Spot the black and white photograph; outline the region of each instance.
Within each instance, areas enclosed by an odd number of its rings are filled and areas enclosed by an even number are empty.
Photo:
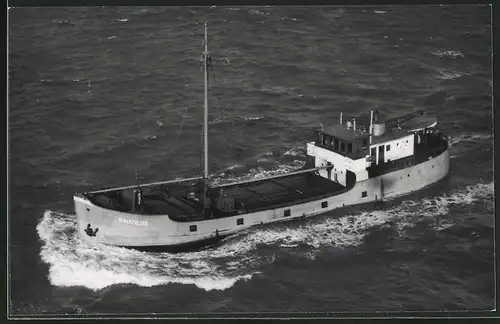
[[[492,5],[208,6],[8,6],[7,38],[8,288],[8,318],[156,317],[243,316],[293,318],[303,314],[355,317],[365,314],[386,314],[490,312],[496,309],[494,190],[493,72]]]

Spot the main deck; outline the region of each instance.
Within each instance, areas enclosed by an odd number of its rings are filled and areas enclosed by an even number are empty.
[[[217,198],[222,194],[235,199],[235,204],[236,208],[239,213],[248,213],[266,209],[270,209],[289,204],[310,201],[324,196],[342,192],[346,188],[336,182],[328,180],[312,172],[271,179],[266,179],[254,182],[238,184],[212,189],[212,196]]]
[[[219,218],[254,212],[261,210],[277,208],[284,205],[306,202],[343,192],[346,188],[338,183],[326,179],[312,172],[306,172],[282,177],[209,188],[209,197],[211,205],[212,218]],[[134,189],[93,193],[84,194],[91,202],[101,207],[114,210],[148,216],[159,215],[168,215],[174,221],[190,221],[204,219],[203,212],[203,188],[199,183],[190,186],[170,185],[156,185],[142,188],[143,192],[142,202],[139,207],[134,209],[133,197]],[[222,197],[228,197],[234,202],[234,208],[229,212],[219,208],[216,201]]]

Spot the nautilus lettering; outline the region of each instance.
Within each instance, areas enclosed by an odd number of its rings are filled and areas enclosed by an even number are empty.
[[[127,219],[119,218],[119,222],[126,224],[134,225],[139,226],[148,226],[148,222],[146,221],[140,221]]]

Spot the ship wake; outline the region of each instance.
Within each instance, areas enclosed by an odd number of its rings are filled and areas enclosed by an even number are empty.
[[[96,291],[115,284],[131,284],[147,287],[169,284],[189,284],[205,290],[225,290],[240,282],[248,280],[260,273],[265,273],[266,265],[272,264],[283,251],[314,259],[316,255],[326,248],[341,248],[355,247],[363,243],[363,239],[371,229],[386,224],[395,224],[399,235],[404,235],[407,230],[426,220],[433,225],[436,231],[440,231],[455,224],[458,220],[454,217],[446,217],[450,209],[454,207],[461,208],[479,203],[487,204],[489,210],[493,211],[493,182],[466,187],[434,198],[430,198],[389,202],[393,206],[380,210],[333,211],[331,215],[320,216],[312,219],[254,228],[225,239],[219,245],[200,251],[185,253],[150,253],[110,246],[98,245],[90,245],[79,240],[76,231],[76,219],[74,215],[51,211],[46,211],[37,228],[38,234],[43,243],[41,251],[41,259],[49,265],[49,279],[52,285],[66,287],[79,285]]]

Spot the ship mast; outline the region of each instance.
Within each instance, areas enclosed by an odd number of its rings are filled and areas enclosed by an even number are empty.
[[[205,29],[203,61],[204,67],[204,126],[203,130],[204,144],[204,166],[203,170],[204,188],[204,214],[205,216],[209,208],[207,199],[208,191],[208,65],[210,60],[209,58],[208,47],[207,26],[207,22],[205,22]]]

